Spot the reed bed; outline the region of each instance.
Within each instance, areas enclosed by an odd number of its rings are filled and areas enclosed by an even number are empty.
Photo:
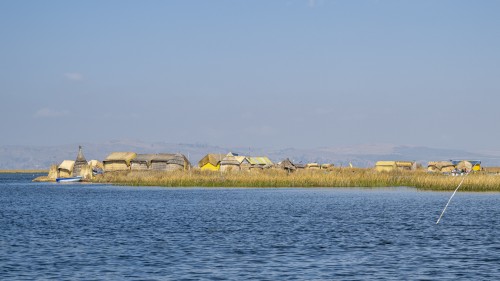
[[[195,170],[182,172],[136,171],[114,172],[106,173],[95,178],[91,181],[99,183],[110,183],[123,185],[142,186],[189,187],[313,187],[398,187],[402,186],[413,187],[423,190],[449,191],[455,189],[464,178],[461,191],[500,191],[500,175],[480,173],[464,176],[453,176],[437,174],[431,174],[421,171],[376,172],[372,169],[337,168],[329,171],[317,170],[307,170],[290,173],[281,170],[245,171],[230,173],[212,172]]]

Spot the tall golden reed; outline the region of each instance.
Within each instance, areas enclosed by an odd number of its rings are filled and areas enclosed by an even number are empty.
[[[227,173],[194,170],[190,171],[169,172],[153,171],[138,171],[112,172],[96,177],[92,182],[103,183],[109,183],[125,185],[142,186],[189,187],[397,187],[402,186],[413,187],[424,190],[454,190],[462,180],[462,176],[453,176],[427,173],[422,171],[377,172],[372,169],[346,168],[336,168],[328,171],[320,170],[306,170],[290,173],[280,170],[246,171]],[[467,175],[461,188],[462,191],[500,191],[500,176],[492,174],[479,173]]]

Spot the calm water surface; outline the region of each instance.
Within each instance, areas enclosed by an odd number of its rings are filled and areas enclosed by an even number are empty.
[[[439,225],[435,223],[451,192],[421,192],[407,188],[381,189],[278,189],[148,188],[101,185],[31,183],[31,175],[0,175],[0,280],[279,280],[347,280],[372,279],[386,280],[445,279],[500,280],[500,193],[457,193]]]

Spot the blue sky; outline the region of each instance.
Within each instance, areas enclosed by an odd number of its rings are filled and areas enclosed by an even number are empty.
[[[0,46],[1,144],[58,144],[126,139],[253,147],[315,147],[383,143],[477,150],[499,150],[500,88],[500,1],[385,1],[381,0],[351,1],[276,1],[0,1]]]

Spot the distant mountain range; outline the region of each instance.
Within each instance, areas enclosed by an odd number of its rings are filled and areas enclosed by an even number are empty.
[[[179,144],[163,142],[150,143],[141,141],[119,140],[100,143],[88,143],[51,146],[36,146],[4,145],[0,146],[0,169],[48,169],[51,164],[58,164],[67,159],[75,159],[78,152],[78,145],[82,145],[84,154],[87,160],[96,159],[102,161],[110,153],[116,151],[130,151],[138,153],[181,153],[187,156],[192,164],[196,165],[201,158],[208,153],[223,153],[234,152],[242,155],[259,156],[268,156],[271,160],[278,162],[286,158],[290,158],[293,162],[304,163],[314,162],[323,163],[332,163],[338,166],[346,166],[350,163],[357,167],[369,167],[374,166],[375,162],[381,160],[409,160],[416,161],[426,166],[428,161],[456,159],[468,159],[481,160],[484,166],[500,166],[500,155],[493,153],[484,153],[447,149],[439,149],[426,147],[389,145],[367,145],[303,149],[291,148],[273,149],[233,147],[223,147],[204,144]]]

